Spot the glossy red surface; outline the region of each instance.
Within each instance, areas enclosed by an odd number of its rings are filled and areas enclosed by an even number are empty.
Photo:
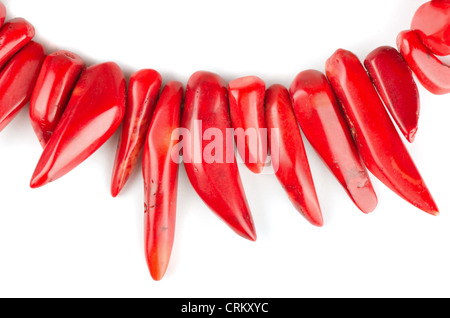
[[[141,155],[147,133],[160,92],[162,80],[161,76],[157,71],[149,69],[142,69],[131,75],[128,88],[127,103],[125,115],[123,122],[121,134],[119,141],[114,164],[111,182],[111,194],[114,198],[118,195],[126,183],[135,167]]]
[[[229,99],[230,113],[232,126],[235,131],[235,138],[238,151],[248,168],[253,172],[257,174],[261,173],[264,168],[267,156],[267,132],[264,111],[265,85],[264,81],[257,77],[253,76],[248,76],[233,80],[229,84]]]
[[[112,62],[107,62],[86,68],[82,73],[72,93],[71,97],[64,113],[42,154],[37,165],[31,180],[30,187],[36,188],[58,179],[79,165],[103,145],[114,133],[120,125],[125,112],[125,105],[126,83],[124,75],[118,65]]]
[[[252,241],[256,240],[256,232],[254,227],[253,220],[244,190],[233,149],[231,153],[232,160],[227,160],[230,154],[226,149],[226,143],[227,129],[231,129],[228,101],[228,91],[225,81],[215,73],[200,71],[193,74],[188,81],[185,98],[185,106],[182,118],[182,127],[190,133],[189,147],[183,148],[184,165],[189,179],[193,187],[201,198],[230,228],[243,237]],[[219,140],[207,141],[207,133],[215,133],[218,138],[222,137],[222,142]],[[206,158],[204,154],[214,153],[211,158]]]
[[[71,52],[61,50],[48,55],[45,59],[35,86],[33,92],[29,108],[31,124],[42,146],[45,147],[62,115],[68,102],[73,89],[81,73],[85,67],[84,61],[77,55]]]
[[[422,41],[427,48],[430,49],[433,54],[444,56],[450,54],[450,1],[446,0],[435,0],[424,3],[416,12],[413,17],[411,25],[411,29],[417,31]]]
[[[31,41],[16,54],[6,65],[0,74],[0,131],[4,129],[14,118],[25,105],[30,101],[34,86],[38,77],[39,72],[45,57],[45,52],[43,46],[37,42]]]
[[[2,69],[9,59],[23,47],[29,42],[31,41],[35,34],[35,30],[33,26],[26,20],[22,18],[15,18],[6,22],[0,29],[0,69]]]
[[[408,141],[413,143],[418,128],[420,109],[420,100],[419,91],[412,72],[407,63],[397,49],[389,46],[382,46],[369,53],[364,62],[366,68],[372,81],[385,105],[395,122],[397,126]]]
[[[180,127],[181,115],[181,106],[183,98],[183,84],[176,81],[170,81],[164,87],[154,113],[150,126],[145,144],[143,158],[143,172],[145,195],[145,214],[144,229],[146,258],[150,273],[153,279],[158,281],[162,279],[166,272],[170,259],[174,240],[176,220],[178,173],[179,162],[174,160],[172,153],[180,140],[172,137],[172,132]]]
[[[291,102],[288,90],[282,85],[275,84],[268,88],[266,94],[266,116],[272,164],[277,178],[295,207],[311,224],[319,227],[323,226],[323,218],[304,145],[299,127],[293,111]]]
[[[445,64],[430,52],[423,44],[415,31],[401,31],[397,38],[397,45],[400,52],[412,70],[423,87],[432,93],[438,95],[450,93],[450,67]]]
[[[367,168],[382,182],[401,197],[416,207],[433,215],[438,215],[438,209],[431,195],[386,110],[363,66],[357,56],[348,50],[339,49],[326,61],[326,74],[342,106],[362,158]]]
[[[297,75],[290,87],[290,93],[297,120],[305,136],[324,162],[347,192],[350,197],[360,210],[366,213],[372,212],[377,207],[377,197],[366,169],[361,159],[347,123],[333,91],[327,79],[323,73],[315,70],[306,70]]]

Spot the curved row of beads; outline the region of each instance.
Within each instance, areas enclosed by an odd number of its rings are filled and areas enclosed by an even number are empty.
[[[111,184],[111,195],[118,196],[142,152],[145,190],[145,254],[151,275],[157,281],[163,277],[169,263],[175,231],[178,166],[174,150],[179,140],[173,138],[173,132],[180,128],[192,133],[184,140],[188,145],[183,150],[184,165],[190,182],[203,201],[236,233],[249,240],[256,240],[256,232],[233,152],[231,161],[221,162],[196,161],[195,145],[200,144],[200,154],[212,147],[201,140],[212,129],[224,136],[231,127],[235,132],[252,130],[256,133],[253,147],[246,136],[240,144],[235,136],[239,154],[252,172],[260,174],[270,151],[277,178],[295,207],[314,226],[323,226],[323,219],[299,128],[363,213],[373,212],[377,205],[377,198],[366,169],[401,197],[420,209],[433,215],[440,213],[435,203],[396,130],[396,124],[408,142],[413,142],[417,131],[420,108],[419,96],[413,73],[424,87],[434,94],[450,93],[450,69],[434,55],[450,55],[450,0],[433,0],[424,4],[415,14],[411,29],[398,34],[398,50],[388,46],[377,48],[369,54],[363,63],[351,52],[339,48],[326,62],[326,75],[312,69],[298,73],[289,90],[279,84],[266,88],[263,79],[252,76],[237,79],[227,84],[218,74],[202,71],[194,73],[187,83],[185,96],[182,83],[174,81],[167,83],[163,89],[161,76],[156,70],[142,69],[132,75],[128,87],[120,67],[112,62],[88,66],[74,53],[62,50],[46,55],[43,46],[33,41],[34,27],[22,17],[5,22],[6,8],[0,3],[0,121],[0,129],[4,128],[26,104],[30,101],[30,121],[44,150],[30,182],[32,188],[40,187],[65,175],[99,149],[123,123]],[[226,153],[226,144],[214,148],[214,159]]]

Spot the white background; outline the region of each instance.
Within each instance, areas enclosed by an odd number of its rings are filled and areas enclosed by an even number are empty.
[[[441,211],[441,216],[433,217],[415,208],[401,199],[372,177],[379,200],[378,208],[368,216],[358,210],[306,141],[307,152],[325,220],[324,228],[314,228],[295,211],[273,174],[253,175],[241,165],[242,177],[258,233],[258,241],[253,243],[238,237],[203,204],[188,182],[183,166],[180,174],[176,238],[170,266],[164,280],[157,282],[152,281],[146,266],[143,247],[143,183],[139,166],[119,197],[114,199],[110,195],[110,179],[117,141],[117,134],[90,158],[63,178],[40,189],[31,190],[28,184],[42,150],[29,123],[27,108],[0,134],[0,297],[431,297],[450,296],[450,231],[449,140],[450,96],[433,96],[419,85],[422,101],[420,125],[415,143],[407,146]],[[116,61],[127,75],[141,68],[155,68],[161,73],[165,81],[175,79],[184,82],[197,70],[210,70],[220,74],[228,81],[244,75],[259,75],[267,84],[280,83],[288,86],[299,71],[312,68],[324,71],[325,60],[338,48],[350,49],[362,59],[379,45],[394,45],[398,32],[408,28],[414,12],[424,1],[420,0],[338,1],[239,0],[217,1],[136,1],[100,0],[93,1],[5,0],[9,18],[20,16],[29,20],[37,30],[36,40],[44,44],[49,52],[59,49],[71,50],[83,57],[88,64]]]

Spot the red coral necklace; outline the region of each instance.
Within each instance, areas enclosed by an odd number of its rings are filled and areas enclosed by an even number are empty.
[[[181,163],[193,188],[205,204],[235,233],[251,241],[257,240],[256,228],[238,167],[239,158],[256,178],[265,168],[272,169],[291,203],[313,226],[323,227],[324,219],[301,132],[357,207],[364,213],[373,212],[379,203],[369,173],[400,197],[419,209],[433,215],[439,215],[438,207],[404,143],[413,143],[419,127],[420,101],[418,83],[432,94],[440,95],[450,93],[450,70],[438,57],[450,54],[450,1],[434,0],[423,4],[413,17],[411,29],[398,32],[397,47],[383,46],[374,49],[363,61],[348,50],[339,49],[325,62],[325,72],[306,70],[299,73],[289,88],[279,84],[267,86],[263,79],[253,75],[237,78],[227,83],[219,74],[206,71],[195,72],[185,85],[178,81],[164,82],[159,72],[152,69],[142,69],[133,73],[128,82],[121,68],[114,62],[89,65],[74,52],[63,50],[48,52],[35,39],[35,27],[22,17],[5,20],[6,8],[0,4],[0,130],[4,129],[28,103],[31,125],[44,149],[29,183],[32,188],[40,188],[65,176],[80,165],[111,139],[116,132],[120,133],[111,182],[111,195],[118,196],[137,166],[142,163],[145,198],[144,220],[145,255],[152,278],[159,281],[164,277],[170,261],[174,241],[177,205],[178,173]]]

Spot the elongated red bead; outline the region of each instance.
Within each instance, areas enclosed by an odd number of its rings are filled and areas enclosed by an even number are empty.
[[[161,75],[157,71],[150,69],[144,69],[138,71],[131,75],[128,88],[127,105],[121,133],[116,154],[111,181],[111,194],[114,198],[119,194],[128,180],[138,161],[142,151],[148,130],[159,95],[162,81]]]
[[[270,150],[272,163],[277,178],[295,207],[311,224],[319,227],[323,226],[323,217],[317,195],[310,169],[310,167],[299,127],[293,111],[291,101],[288,90],[283,85],[275,84],[268,88],[266,94],[266,118],[269,137]]]
[[[84,61],[77,55],[71,52],[60,50],[48,55],[44,61],[31,98],[29,111],[31,123],[41,145],[45,147],[62,115],[66,107],[73,89],[81,73],[85,67]]]
[[[37,164],[30,183],[31,188],[37,188],[60,178],[72,170],[93,154],[113,135],[120,125],[125,112],[125,105],[126,83],[124,75],[118,65],[112,62],[107,62],[86,68],[82,73],[72,93],[71,97],[64,113],[42,154]]]
[[[424,45],[434,54],[444,56],[450,54],[450,0],[432,0],[421,5],[415,13],[412,20],[411,29],[416,31]]]
[[[339,49],[326,61],[326,74],[340,102],[352,131],[361,156],[367,168],[382,182],[401,197],[416,207],[433,215],[438,215],[438,209],[428,189],[395,127],[364,68],[358,57],[349,51]]]
[[[361,159],[347,123],[333,91],[324,74],[315,70],[306,70],[297,75],[290,87],[290,93],[297,120],[305,136],[360,210],[365,213],[373,212],[377,205],[377,197],[366,169]]]
[[[181,111],[181,106],[183,98],[183,85],[176,81],[170,81],[164,87],[154,113],[148,132],[143,154],[143,173],[145,193],[145,218],[144,227],[146,259],[150,273],[153,279],[157,281],[161,280],[165,274],[169,264],[174,242],[176,219],[178,174],[179,163],[173,155],[178,139],[172,137],[174,131],[180,127]]]
[[[246,166],[253,172],[258,174],[263,171],[267,156],[267,131],[264,113],[265,84],[263,80],[255,76],[248,76],[233,80],[229,84],[229,98],[231,122],[234,129],[236,143],[238,151]]]
[[[408,141],[413,142],[417,131],[420,113],[420,100],[419,91],[414,79],[413,74],[407,63],[397,49],[389,46],[382,46],[369,53],[364,62],[366,68],[372,81],[385,105],[395,122],[397,126]]]
[[[15,117],[24,106],[30,101],[35,83],[38,77],[40,69],[45,58],[45,51],[42,45],[36,42],[31,41],[16,54],[6,65],[0,73],[0,131],[4,129]]]
[[[450,93],[450,67],[445,64],[434,55],[424,46],[416,32],[408,30],[400,32],[397,38],[397,45],[400,52],[412,70],[423,87],[433,94],[440,95]]]
[[[6,22],[0,29],[0,69],[3,68],[10,58],[29,42],[30,42],[35,35],[35,30],[33,26],[28,21],[23,18],[15,18]]]
[[[200,71],[193,74],[188,81],[185,98],[185,106],[182,117],[182,127],[188,134],[187,138],[182,138],[190,145],[183,148],[183,158],[187,175],[193,187],[205,204],[221,218],[230,228],[243,237],[252,241],[256,241],[256,233],[252,217],[242,183],[234,153],[233,140],[231,136],[231,147],[227,147],[226,137],[231,126],[228,103],[228,92],[226,83],[221,77],[214,73],[204,71]]]

